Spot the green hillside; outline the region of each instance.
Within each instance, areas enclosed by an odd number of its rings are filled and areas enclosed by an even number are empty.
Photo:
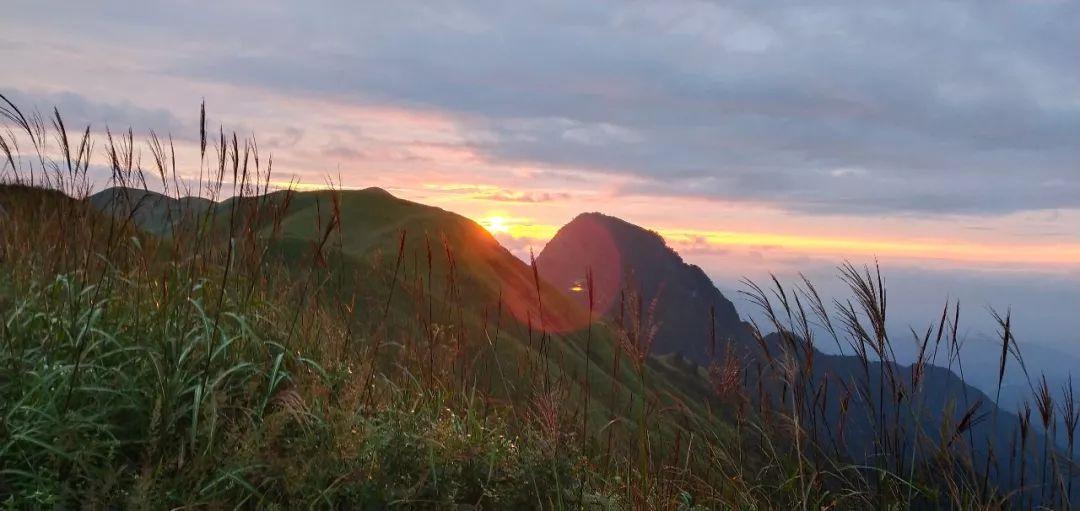
[[[120,187],[88,195],[92,141],[68,141],[58,114],[52,130],[16,111],[4,112],[22,131],[0,133],[11,178],[0,184],[0,501],[7,508],[662,509],[849,509],[1067,507],[1073,491],[1072,439],[1063,453],[1043,441],[1056,421],[1080,422],[1077,408],[1054,404],[1044,379],[1035,407],[1016,418],[951,398],[965,382],[920,362],[908,368],[888,358],[883,282],[853,269],[846,274],[857,303],[841,309],[835,327],[847,333],[860,356],[829,359],[814,350],[808,321],[829,319],[813,290],[754,289],[778,334],[767,335],[744,324],[699,268],[689,267],[656,236],[624,222],[604,218],[624,232],[626,264],[605,269],[634,274],[617,287],[574,266],[599,269],[601,251],[575,253],[574,237],[533,265],[517,259],[476,223],[450,212],[396,198],[382,190],[271,191],[269,167],[261,167],[252,143],[201,133],[199,173],[226,180],[197,186],[223,201],[181,196],[176,162],[155,136],[149,146],[164,193]],[[130,133],[106,141],[111,183],[147,183]],[[756,346],[765,352],[748,359],[704,338],[711,324],[694,319],[705,312],[744,349]],[[955,305],[941,316],[933,352],[957,349]],[[868,461],[847,455],[844,443],[855,435],[874,450]],[[667,283],[679,294],[674,308],[655,305]],[[1011,353],[1008,319],[1003,320],[1003,358]],[[19,146],[37,150],[33,157],[16,153]],[[652,352],[659,335],[666,354]],[[943,400],[923,400],[923,389]],[[849,413],[868,415],[847,424]],[[935,329],[921,337],[926,348]]]
[[[704,371],[686,371],[677,359],[645,357],[636,361],[624,344],[640,333],[624,331],[600,320],[588,325],[588,311],[537,279],[531,267],[508,252],[474,222],[443,210],[398,199],[380,189],[282,194],[233,199],[193,212],[184,212],[180,201],[143,202],[175,213],[103,211],[117,223],[166,218],[178,219],[165,228],[156,223],[156,232],[178,233],[178,238],[200,232],[223,237],[231,231],[233,240],[253,239],[259,250],[234,249],[235,279],[286,278],[302,297],[297,315],[316,311],[336,317],[351,335],[345,355],[380,361],[376,372],[353,369],[353,378],[365,383],[411,378],[427,386],[479,396],[488,412],[536,419],[539,410],[551,408],[565,441],[575,443],[568,452],[614,469],[625,458],[624,477],[656,469],[678,444],[696,436],[696,442],[735,443],[733,413],[715,397]],[[143,233],[147,245],[157,245],[158,258],[168,261],[198,242]],[[314,341],[301,318],[293,327],[287,314],[274,320],[293,344]],[[707,450],[674,453],[685,472],[709,466]],[[230,259],[218,244],[214,250],[218,261]],[[129,194],[123,189],[103,193],[115,197]],[[667,475],[681,480],[685,473]]]
[[[618,334],[598,317],[590,329],[588,311],[538,278],[529,266],[506,250],[488,232],[469,219],[434,207],[398,199],[380,189],[300,192],[291,195],[280,218],[264,220],[254,229],[260,238],[273,238],[272,250],[287,267],[304,268],[315,265],[314,252],[321,252],[330,282],[327,287],[328,299],[355,302],[353,320],[363,333],[383,329],[407,335],[421,345],[433,345],[442,368],[486,384],[486,391],[504,400],[525,400],[535,388],[550,389],[553,383],[563,386],[574,406],[583,406],[585,373],[588,366],[591,395],[605,395],[605,400],[590,400],[590,420],[596,427],[616,417],[632,419],[640,397],[639,376],[618,345]],[[678,385],[646,367],[653,406],[667,407],[676,402],[697,420],[711,420],[710,407],[717,404],[704,377],[678,378]],[[222,227],[246,214],[232,215],[233,206],[241,213],[263,201],[263,208],[284,205],[287,196],[282,191],[263,198],[249,198],[219,203],[212,212],[213,223]],[[392,346],[380,356],[392,364],[400,347]],[[664,369],[662,361],[650,359],[645,363]]]

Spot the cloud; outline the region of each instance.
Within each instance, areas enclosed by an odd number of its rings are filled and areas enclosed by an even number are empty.
[[[204,20],[179,7],[124,9],[118,4],[78,13],[98,37],[146,48],[160,73],[189,80],[247,88],[254,91],[354,105],[383,105],[415,112],[434,112],[453,121],[466,137],[458,141],[487,163],[562,169],[635,178],[626,193],[762,202],[797,211],[850,214],[1000,214],[1037,209],[1080,208],[1080,85],[1075,27],[1080,5],[1067,2],[985,2],[933,0],[917,4],[847,0],[809,7],[797,2],[574,2],[567,0],[522,9],[495,2],[444,2],[432,5],[403,2],[325,2],[317,7],[276,4],[248,10],[243,2],[224,3],[221,15]],[[49,9],[24,7],[20,22],[49,25]],[[249,21],[237,27],[228,15],[240,13]],[[117,25],[115,12],[123,12],[130,25]]]
[[[268,147],[276,150],[283,149],[288,149],[296,146],[302,140],[304,133],[303,129],[293,126],[287,126],[282,129],[280,133],[274,134],[263,142]],[[328,149],[327,153],[333,153],[335,149],[348,151],[346,148],[337,147]]]
[[[167,110],[142,108],[129,102],[108,103],[89,99],[75,92],[65,91],[54,92],[37,90],[29,91],[0,89],[0,93],[7,97],[27,115],[38,112],[44,117],[52,117],[52,111],[55,107],[60,112],[68,131],[81,131],[90,125],[92,130],[103,131],[106,127],[114,131],[122,131],[130,128],[148,131],[152,130],[162,136],[170,134],[180,137],[187,135],[197,134],[197,126],[192,123],[185,123]]]
[[[566,200],[571,198],[572,194],[564,192],[517,190],[490,185],[458,184],[428,184],[424,188],[450,194],[465,196],[470,199],[500,202],[523,203],[541,203]]]
[[[532,203],[549,202],[568,199],[572,196],[569,193],[541,192],[507,191],[503,191],[485,192],[474,194],[472,198],[501,202],[515,202]]]

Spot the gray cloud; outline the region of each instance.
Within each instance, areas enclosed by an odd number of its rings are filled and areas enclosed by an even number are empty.
[[[82,131],[89,125],[93,131],[108,128],[114,131],[124,131],[130,127],[141,130],[151,130],[163,136],[171,133],[178,137],[197,135],[197,126],[193,123],[185,123],[169,111],[164,109],[147,109],[126,102],[116,103],[99,102],[70,91],[56,92],[9,90],[0,89],[0,94],[4,95],[23,111],[24,115],[32,115],[35,111],[45,118],[51,118],[55,107],[60,113],[68,131]]]
[[[571,195],[567,193],[555,193],[545,192],[541,193],[527,192],[514,192],[500,191],[488,194],[480,194],[474,195],[474,198],[499,202],[538,203],[565,200],[571,198]]]
[[[437,111],[453,116],[476,136],[470,143],[489,160],[635,175],[645,183],[622,192],[771,202],[786,208],[824,213],[876,212],[998,214],[1025,210],[1080,207],[1080,67],[1075,29],[1080,7],[1072,2],[892,2],[840,1],[810,7],[798,2],[558,2],[524,6],[495,2],[385,3],[249,6],[240,1],[222,6],[220,16],[202,16],[189,6],[146,9],[114,6],[82,12],[86,26],[123,41],[177,46],[176,54],[160,64],[167,74],[257,87],[281,93]],[[30,22],[48,22],[47,9],[22,8]]]

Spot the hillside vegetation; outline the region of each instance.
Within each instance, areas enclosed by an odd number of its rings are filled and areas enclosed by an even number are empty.
[[[846,509],[922,507],[991,508],[1040,504],[1065,508],[1072,493],[1071,434],[1066,454],[1040,441],[1029,411],[1020,417],[1011,453],[975,449],[972,426],[986,419],[977,407],[964,406],[933,435],[904,421],[869,421],[867,437],[881,440],[869,463],[834,447],[844,426],[812,411],[848,405],[819,401],[821,380],[812,379],[804,305],[793,306],[780,285],[772,315],[779,338],[741,324],[745,343],[757,343],[770,354],[746,358],[709,338],[711,357],[652,354],[662,319],[644,290],[626,285],[604,298],[619,308],[599,310],[595,277],[586,267],[576,296],[541,279],[542,268],[516,259],[475,223],[449,212],[395,198],[381,189],[300,192],[270,189],[272,171],[252,142],[201,130],[198,160],[178,169],[172,146],[152,134],[141,151],[130,132],[93,146],[90,133],[70,138],[58,111],[48,121],[8,105],[1,111],[12,130],[0,138],[5,163],[0,196],[0,500],[9,507],[274,508],[692,509]],[[894,365],[872,363],[864,351],[861,367],[868,382],[849,381],[848,401],[894,402],[892,416],[903,416],[900,403],[924,382],[921,367],[905,379],[886,376]],[[852,287],[864,300],[844,320],[858,343],[874,342],[879,358],[885,358],[887,340],[872,333],[884,310],[881,282],[852,272]],[[1071,398],[1062,409],[1042,396],[1038,408],[1047,429],[1060,412],[1075,431],[1076,414]],[[103,156],[111,175],[108,190],[90,195],[90,161]],[[1011,456],[1011,475],[990,474],[992,462]],[[935,330],[947,345],[952,316]],[[1008,318],[1004,318],[1004,356],[1010,355]],[[179,176],[209,176],[194,185]]]

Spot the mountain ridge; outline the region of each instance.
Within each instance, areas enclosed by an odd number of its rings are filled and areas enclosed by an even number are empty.
[[[331,265],[340,264],[349,271],[363,270],[389,285],[397,274],[398,293],[363,291],[368,307],[356,309],[378,314],[390,299],[390,321],[408,322],[410,317],[428,316],[427,301],[434,302],[435,323],[456,323],[446,309],[455,294],[463,301],[479,305],[492,317],[484,318],[479,310],[465,311],[465,325],[478,331],[502,313],[501,335],[514,341],[500,343],[499,350],[523,354],[540,349],[553,351],[551,357],[560,360],[551,370],[577,378],[587,371],[597,373],[601,367],[606,374],[593,376],[594,381],[609,386],[615,381],[633,381],[634,377],[620,367],[617,377],[609,372],[619,348],[611,331],[600,323],[589,324],[587,314],[541,278],[474,220],[445,209],[400,198],[381,188],[372,187],[361,189],[293,192],[279,221],[264,220],[256,228],[260,236],[271,236],[274,229],[279,229],[281,255],[286,261],[304,257],[323,235],[316,225],[326,225],[333,214],[340,215],[340,241],[335,234],[328,243]],[[686,385],[665,383],[665,379],[656,379],[659,389],[684,401],[707,399],[708,382],[698,373]],[[220,201],[216,215],[220,223],[228,219],[228,207],[244,208],[261,200],[259,196]],[[669,364],[663,359],[648,361],[654,371],[666,370]],[[592,336],[592,353],[585,355],[585,336]],[[544,341],[545,337],[559,337],[561,342]],[[280,191],[271,200],[285,201]],[[629,385],[616,382],[616,386],[630,391]]]

